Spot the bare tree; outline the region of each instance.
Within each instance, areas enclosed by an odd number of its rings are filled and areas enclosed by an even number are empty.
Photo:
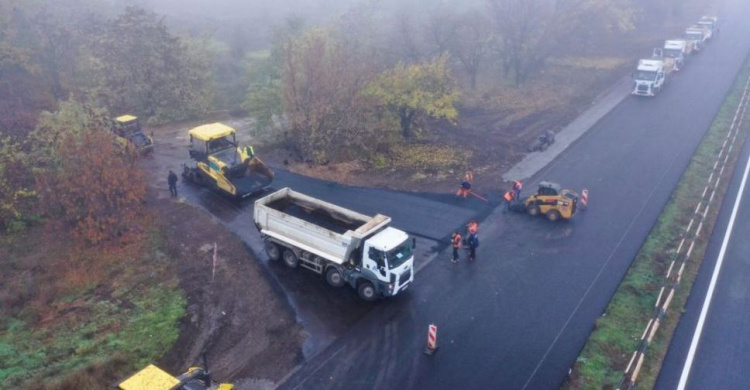
[[[458,25],[454,12],[448,11],[442,3],[429,12],[425,24],[425,33],[426,39],[434,49],[432,54],[437,56],[441,55],[450,49],[453,43]]]
[[[478,11],[470,11],[460,16],[455,23],[454,38],[450,40],[450,51],[460,62],[470,79],[471,90],[475,89],[477,76],[480,66],[489,51],[490,44],[493,38],[491,29],[490,22],[483,14]]]
[[[540,69],[547,57],[565,47],[567,42],[586,31],[591,33],[592,29],[604,34],[615,29],[622,31],[632,28],[635,14],[631,5],[612,0],[488,0],[489,9],[494,19],[497,33],[499,37],[506,71],[513,71],[516,84],[520,85],[533,73]]]

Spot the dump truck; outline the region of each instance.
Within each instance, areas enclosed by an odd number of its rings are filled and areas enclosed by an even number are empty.
[[[210,373],[206,368],[200,367],[191,367],[184,373],[176,377],[169,374],[155,365],[151,364],[140,371],[120,383],[117,388],[121,390],[234,390],[233,384],[219,383],[212,381]]]
[[[665,41],[662,53],[664,58],[671,58],[675,64],[675,71],[679,71],[684,65],[688,55],[692,52],[692,48],[693,46],[692,41],[688,41],[683,39],[672,39]]]
[[[117,137],[118,143],[124,147],[130,145],[137,151],[143,153],[147,153],[153,150],[154,143],[152,137],[148,136],[144,134],[138,118],[132,115],[123,115],[114,119],[113,127],[113,131]]]
[[[699,25],[694,25],[689,27],[685,30],[684,37],[685,39],[693,42],[693,49],[698,52],[702,50],[706,45],[708,40],[711,36],[711,30]]]
[[[569,220],[574,216],[577,210],[577,204],[580,196],[575,192],[571,190],[562,188],[559,184],[546,181],[539,182],[537,193],[526,198],[522,202],[523,208],[530,216],[542,215],[546,216],[549,221],[557,221],[561,219]],[[516,210],[517,206],[512,208]]]
[[[675,69],[676,62],[672,59],[661,55],[658,48],[651,59],[640,59],[637,68],[633,73],[632,76],[634,82],[631,94],[641,96],[654,96],[662,90],[669,74]]]
[[[702,16],[697,25],[706,29],[710,31],[709,39],[717,35],[719,31],[719,24],[718,17],[714,16]]]
[[[415,241],[405,232],[390,226],[392,218],[379,214],[371,217],[286,188],[256,200],[254,210],[254,222],[264,242],[265,249],[270,259],[274,261],[281,259],[285,265],[291,268],[303,267],[323,276],[328,284],[334,287],[341,287],[347,284],[356,290],[360,298],[366,301],[398,295],[408,288],[414,277],[414,251]]]
[[[251,146],[240,147],[237,142],[235,129],[220,123],[213,123],[194,128],[189,131],[190,141],[190,157],[197,162],[193,168],[184,163],[182,176],[184,180],[213,188],[221,193],[234,198],[244,198],[257,193],[269,187],[274,177],[273,171],[256,156]]]

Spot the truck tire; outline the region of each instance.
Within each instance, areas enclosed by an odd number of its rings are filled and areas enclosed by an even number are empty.
[[[286,249],[283,253],[283,260],[286,265],[290,268],[296,268],[299,264],[299,260],[296,254],[290,249]]]
[[[332,266],[327,269],[325,278],[328,284],[333,287],[342,287],[345,283],[344,278],[340,271],[337,267]]]
[[[552,222],[555,222],[561,219],[561,215],[559,211],[557,210],[550,210],[546,215],[548,220]]]
[[[529,206],[528,205],[527,211],[530,216],[536,216],[539,214],[540,210],[538,206],[533,204]]]
[[[367,281],[362,281],[358,286],[358,294],[360,298],[366,301],[373,301],[377,298],[376,293],[375,287],[371,282]]]
[[[281,255],[281,251],[278,245],[270,241],[265,241],[264,245],[266,251],[268,255],[271,260],[276,261],[280,259]]]

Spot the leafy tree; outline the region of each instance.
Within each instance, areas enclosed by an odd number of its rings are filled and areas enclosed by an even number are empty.
[[[384,72],[373,82],[367,87],[366,94],[375,97],[386,110],[397,117],[400,124],[402,136],[407,139],[413,138],[419,131],[425,118],[444,119],[451,121],[457,118],[458,114],[454,105],[458,96],[454,81],[447,68],[446,63],[449,58],[446,54],[431,61],[410,65],[400,63],[393,68]]]
[[[120,112],[129,111],[152,117],[157,120],[182,119],[206,113],[211,100],[210,75],[212,54],[206,42],[186,40],[172,35],[163,21],[155,14],[138,7],[127,7],[124,12],[115,19],[104,22],[94,28],[92,46],[93,53],[97,60],[99,81],[96,95],[104,101],[107,106]]]
[[[303,159],[321,163],[346,155],[353,156],[373,146],[370,142],[377,125],[377,119],[373,114],[373,105],[370,98],[360,93],[369,79],[365,63],[348,51],[348,47],[330,36],[327,30],[313,29],[299,37],[289,37],[283,46],[283,61],[282,70],[284,110],[290,124],[289,140],[291,146]]]
[[[34,181],[24,155],[18,144],[8,137],[3,137],[0,132],[0,225],[7,230],[14,231],[22,230],[33,212],[37,195],[34,189]]]
[[[109,121],[100,113],[74,102],[67,102],[59,112],[45,114],[33,138],[37,140],[40,153],[36,154],[37,175],[37,186],[45,214],[50,217],[50,222],[72,230],[75,236],[91,244],[113,239],[131,230],[139,228],[146,188],[142,172],[136,165],[137,159],[131,157],[128,150],[119,146],[110,130]]]

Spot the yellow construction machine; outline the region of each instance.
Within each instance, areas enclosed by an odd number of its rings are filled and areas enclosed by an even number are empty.
[[[220,123],[213,123],[194,128],[189,131],[190,141],[190,157],[197,162],[195,167],[183,166],[183,178],[194,183],[211,187],[226,195],[236,198],[244,198],[260,191],[270,186],[274,176],[273,171],[256,156],[251,146],[239,147],[236,140],[235,129]]]
[[[113,132],[117,135],[118,143],[124,147],[131,144],[137,152],[147,153],[153,150],[154,143],[152,138],[143,133],[142,128],[138,119],[136,116],[128,115],[123,115],[115,118],[113,126]]]
[[[552,182],[543,181],[539,185],[537,193],[523,200],[523,206],[530,216],[544,215],[551,221],[556,221],[562,219],[570,220],[576,213],[579,196],[576,192],[566,189],[562,189],[560,185]]]
[[[121,390],[233,390],[235,385],[229,384],[220,384],[212,381],[209,371],[201,367],[191,367],[184,373],[175,378],[171,375],[152,364],[150,365],[120,383],[117,388]]]

